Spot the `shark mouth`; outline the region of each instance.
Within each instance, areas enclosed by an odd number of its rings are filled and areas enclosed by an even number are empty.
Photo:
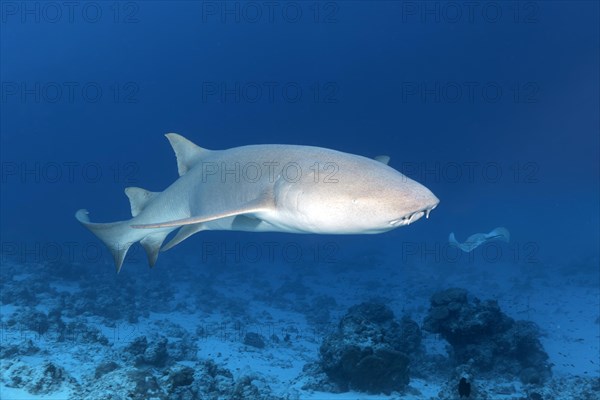
[[[411,224],[419,219],[424,216],[428,219],[431,211],[436,208],[437,204],[427,207],[423,209],[419,210],[395,220],[390,221],[390,225],[395,226],[403,226]]]

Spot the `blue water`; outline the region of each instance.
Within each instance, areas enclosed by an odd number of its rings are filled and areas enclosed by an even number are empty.
[[[171,268],[184,257],[198,260],[197,268],[202,268],[201,242],[294,241],[308,247],[334,241],[340,258],[376,249],[389,259],[405,260],[415,251],[445,245],[450,231],[460,239],[504,225],[511,233],[511,243],[498,245],[503,263],[540,268],[586,264],[598,269],[600,188],[599,9],[598,2],[487,2],[461,3],[396,1],[278,2],[201,2],[197,1],[75,2],[73,10],[61,2],[1,2],[0,50],[1,98],[0,130],[1,182],[0,221],[3,261],[76,263],[112,272],[112,260],[95,238],[75,221],[74,211],[87,207],[92,221],[107,222],[130,218],[129,205],[122,189],[133,185],[160,192],[178,178],[175,157],[163,134],[175,131],[208,150],[251,144],[276,143],[314,145],[372,157],[385,153],[391,157],[390,165],[428,187],[442,201],[427,220],[377,236],[293,236],[271,233],[203,232],[160,256],[156,270]],[[149,274],[140,248],[137,255],[125,262],[124,275]],[[418,258],[412,265],[436,263],[435,255]],[[365,268],[364,282],[377,275],[376,268]],[[100,257],[88,255],[86,245],[104,251]]]
[[[69,240],[82,234],[71,214],[82,206],[94,211],[94,217],[109,220],[127,216],[128,206],[121,190],[131,183],[159,191],[176,178],[175,161],[162,134],[174,131],[211,150],[255,143],[287,143],[316,145],[368,156],[390,154],[394,168],[416,169],[415,178],[430,187],[442,202],[433,220],[415,229],[428,237],[460,229],[465,233],[502,224],[541,244],[553,257],[580,252],[598,252],[598,62],[597,5],[586,1],[570,7],[560,2],[503,5],[501,18],[475,11],[472,20],[463,6],[460,20],[438,2],[428,12],[421,3],[363,3],[301,4],[302,15],[296,24],[291,5],[270,16],[267,6],[258,7],[263,16],[254,24],[253,9],[234,3],[225,15],[221,3],[182,2],[171,4],[152,2],[101,6],[101,17],[93,16],[93,7],[63,13],[56,24],[54,11],[32,2],[30,12],[7,10],[9,2],[3,6],[2,43],[2,157],[3,163],[2,228],[3,240]],[[502,174],[497,183],[486,183],[486,166],[493,182],[497,169]],[[393,232],[399,239],[409,233]],[[302,97],[294,103],[298,87]],[[474,179],[465,178],[473,170]]]

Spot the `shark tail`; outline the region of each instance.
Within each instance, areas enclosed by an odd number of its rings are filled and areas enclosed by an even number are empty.
[[[88,216],[89,212],[85,209],[81,209],[76,212],[75,217],[80,223],[98,237],[107,247],[111,251],[115,264],[117,272],[120,272],[125,257],[130,247],[136,242],[140,242],[147,254],[149,264],[152,268],[157,260],[160,249],[165,238],[174,228],[140,229],[136,229],[131,226],[133,224],[132,220],[121,221],[109,223],[94,223],[90,221]],[[157,194],[140,188],[130,187],[125,189],[125,193],[129,197],[131,208],[132,216],[136,217]]]
[[[152,268],[156,263],[161,246],[165,238],[171,230],[160,229],[144,230],[136,229],[131,227],[131,220],[108,223],[91,223],[88,217],[89,211],[82,209],[76,212],[75,216],[78,221],[100,239],[107,247],[111,251],[115,264],[117,272],[120,272],[125,257],[129,249],[134,243],[140,242],[147,254],[149,264]]]

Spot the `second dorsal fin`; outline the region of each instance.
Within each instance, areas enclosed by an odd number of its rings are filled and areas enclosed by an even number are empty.
[[[158,193],[149,191],[138,187],[128,187],[125,189],[125,193],[129,199],[130,203],[132,217],[136,217],[147,205]]]

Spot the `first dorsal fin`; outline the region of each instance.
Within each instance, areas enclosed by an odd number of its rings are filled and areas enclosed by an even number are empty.
[[[149,191],[138,187],[126,187],[125,192],[130,201],[131,213],[133,217],[136,217],[146,206],[158,193]]]
[[[175,133],[169,133],[165,135],[169,141],[176,155],[179,177],[184,174],[190,169],[202,158],[211,151],[198,146],[182,136]]]

